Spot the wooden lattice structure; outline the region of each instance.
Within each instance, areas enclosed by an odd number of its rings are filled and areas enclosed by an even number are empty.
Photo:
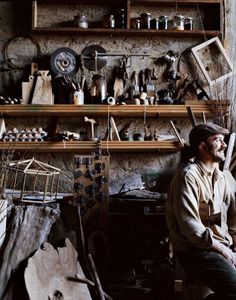
[[[7,182],[6,186],[8,190],[12,193],[13,198],[17,199],[24,202],[44,202],[42,203],[56,201],[57,199],[59,181],[61,170],[55,167],[32,158],[27,160],[10,161],[6,169],[6,178]]]

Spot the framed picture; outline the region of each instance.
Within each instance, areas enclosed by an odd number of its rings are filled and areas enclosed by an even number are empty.
[[[201,44],[196,46],[191,49],[194,56],[206,79],[210,86],[220,81],[229,77],[233,74],[233,67],[227,54],[223,46],[218,37],[215,37]]]

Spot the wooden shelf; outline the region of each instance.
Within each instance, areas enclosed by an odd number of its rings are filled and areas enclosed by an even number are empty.
[[[212,37],[221,36],[223,27],[222,20],[223,0],[144,0],[123,0],[121,1],[115,0],[111,2],[107,0],[101,0],[97,1],[93,0],[64,0],[45,1],[40,0],[36,1],[33,1],[32,8],[32,33],[63,34],[92,35],[115,36],[129,36],[133,37],[136,36],[159,37],[157,36],[166,37],[201,37],[205,39],[205,37]],[[52,5],[58,3],[66,5],[69,3],[83,7],[90,4],[101,7],[106,7],[113,11],[117,11],[118,8],[125,8],[127,16],[126,17],[126,29],[112,28],[102,28],[102,20],[94,22],[90,20],[89,28],[81,28],[73,27],[73,22],[64,24],[64,27],[59,21],[58,24],[54,23],[43,26],[38,17],[40,9],[40,4]],[[133,8],[140,6],[150,7],[154,7],[158,8],[159,14],[162,14],[161,9],[167,7],[173,15],[177,5],[182,8],[187,7],[194,8],[201,13],[201,17],[205,21],[201,24],[197,24],[196,29],[190,31],[188,30],[182,30],[180,31],[171,29],[165,30],[143,29],[131,29],[131,17]]]
[[[116,105],[112,106],[106,105],[60,105],[62,104],[54,105],[0,105],[0,115],[3,117],[79,117],[90,116],[103,117],[108,115],[119,117],[142,117],[146,114],[146,117],[188,117],[186,106],[191,106],[192,110],[196,117],[200,117],[203,111],[208,116],[210,116],[212,103],[218,104],[217,100],[207,101],[186,101],[186,105],[150,105],[146,106],[142,105]],[[228,102],[224,102],[225,109],[228,109]],[[222,101],[221,103],[221,109],[222,107]]]
[[[56,152],[92,152],[96,150],[99,144],[95,141],[81,141],[77,142],[73,141],[74,142],[17,142],[13,143],[7,142],[0,142],[0,149],[3,150],[13,149],[20,152],[31,152],[35,153]],[[109,152],[176,152],[181,149],[180,143],[176,141],[125,141],[102,141],[101,146],[102,150],[109,150]]]
[[[85,29],[81,28],[63,27],[37,27],[32,29],[32,33],[63,34],[67,34],[69,33],[81,35],[87,35],[120,36],[150,36],[173,37],[200,37],[204,38],[205,36],[212,37],[220,36],[222,31],[206,30],[186,30],[182,31],[178,30],[165,30],[143,29],[138,30],[136,29],[121,29],[91,28]]]

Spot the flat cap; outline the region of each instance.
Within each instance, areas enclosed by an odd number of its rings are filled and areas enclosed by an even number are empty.
[[[189,135],[189,141],[191,149],[193,149],[198,146],[198,144],[202,141],[206,140],[209,136],[217,134],[228,135],[229,133],[228,129],[222,127],[213,123],[203,123],[194,127],[191,131]]]

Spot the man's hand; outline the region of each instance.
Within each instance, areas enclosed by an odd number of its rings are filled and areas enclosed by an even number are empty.
[[[232,264],[236,267],[236,253],[234,252],[229,248],[223,244],[216,240],[213,240],[213,242],[212,249],[222,255],[228,262]]]

